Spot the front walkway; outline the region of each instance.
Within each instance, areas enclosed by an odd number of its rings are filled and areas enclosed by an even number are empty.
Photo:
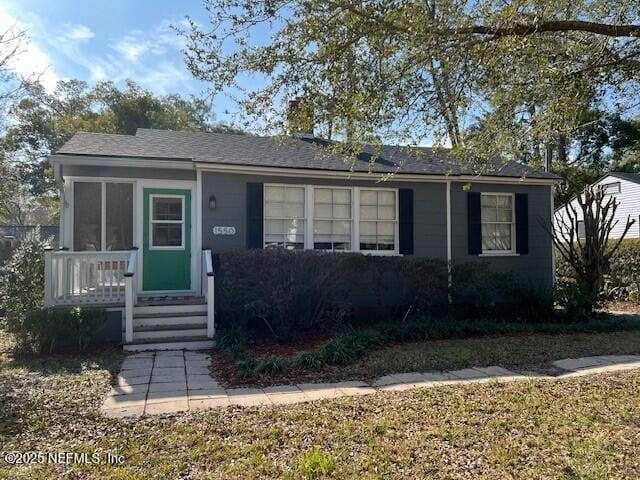
[[[189,411],[198,411],[234,405],[247,406],[290,404],[346,396],[374,394],[378,391],[402,391],[417,388],[456,384],[465,384],[492,381],[507,382],[528,379],[560,379],[588,374],[640,368],[640,356],[603,356],[561,360],[553,362],[553,366],[569,372],[558,376],[532,375],[521,375],[498,366],[478,367],[446,372],[404,373],[382,376],[372,383],[353,381],[334,383],[304,384],[275,386],[263,388],[241,388],[225,389],[209,374],[210,358],[206,353],[184,351],[161,351],[135,354],[127,357],[124,361],[116,384],[109,393],[101,409],[107,417],[136,417],[144,415],[168,414]]]

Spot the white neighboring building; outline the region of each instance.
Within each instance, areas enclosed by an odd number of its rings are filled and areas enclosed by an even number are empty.
[[[611,233],[610,238],[619,238],[623,233],[626,221],[629,216],[637,221],[629,230],[625,238],[640,238],[640,174],[632,173],[612,172],[599,179],[594,185],[600,185],[604,187],[606,194],[615,196],[619,204],[616,213],[616,217],[614,223],[617,221]],[[582,212],[576,198],[571,201],[581,220],[578,223],[578,232],[581,238],[584,236],[584,224],[582,221]],[[567,217],[564,204],[556,209],[556,217],[559,215],[565,220]],[[558,220],[556,219],[556,229],[558,229]]]

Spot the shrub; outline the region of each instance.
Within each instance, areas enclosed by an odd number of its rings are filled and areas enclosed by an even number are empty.
[[[270,356],[258,359],[253,371],[258,374],[264,374],[268,375],[275,374],[283,372],[285,368],[283,360],[276,356]]]
[[[640,303],[640,239],[625,239],[621,244],[619,249],[613,257],[606,272],[603,288],[600,294],[599,300],[614,300]],[[576,284],[575,277],[568,263],[561,256],[556,256],[557,299],[558,303],[567,308],[567,311],[577,312],[582,307],[580,302],[587,302],[586,296],[590,292],[583,292]]]
[[[20,242],[14,251],[10,260],[0,271],[0,311],[3,315],[6,330],[14,336],[19,346],[28,345],[28,337],[24,324],[29,314],[42,308],[44,299],[44,251],[48,242],[40,239],[39,227],[37,227]]]
[[[554,313],[554,292],[544,287],[535,286],[531,284],[526,286],[516,284],[512,290],[512,294],[518,313],[518,317],[530,322],[542,322],[547,321],[553,317]]]
[[[414,305],[417,311],[425,312],[433,310],[435,307],[447,304],[449,291],[447,262],[438,260],[417,258],[419,259],[405,259],[405,271],[409,294],[411,301],[409,303]]]
[[[301,369],[313,369],[318,368],[325,364],[319,353],[315,351],[311,352],[302,352],[297,355],[294,359],[293,364],[294,368]]]
[[[93,333],[105,324],[106,312],[102,309],[72,308],[70,309],[42,309],[31,312],[27,315],[23,325],[27,338],[27,343],[34,351],[51,353],[56,350],[69,349],[85,350],[91,342]]]
[[[349,279],[352,271],[346,264],[354,257],[350,255],[336,255],[314,252],[297,252],[280,249],[229,252],[221,254],[218,287],[221,328],[224,329],[231,325],[237,325],[248,330],[252,327],[259,327],[260,332],[267,332],[277,340],[288,341],[316,326],[328,328],[341,324],[348,313],[347,301],[351,283]]]
[[[496,304],[511,300],[510,294],[517,283],[512,273],[492,271],[488,262],[484,261],[474,261],[470,262],[453,264],[451,270],[452,284],[450,293],[453,304],[463,308],[464,313],[475,315],[482,313],[492,313],[491,310]]]
[[[605,298],[640,303],[640,239],[628,239],[623,241],[620,248],[617,253],[612,259],[609,271],[606,280],[606,285]]]

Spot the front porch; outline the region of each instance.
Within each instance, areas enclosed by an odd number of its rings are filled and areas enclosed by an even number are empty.
[[[211,250],[203,250],[199,267],[201,278],[197,292],[164,292],[158,293],[139,291],[138,249],[124,251],[83,251],[73,252],[65,250],[45,252],[45,307],[56,307],[93,306],[122,311],[122,339],[125,350],[133,351],[175,349],[186,349],[195,350],[211,348],[215,331],[214,278]]]

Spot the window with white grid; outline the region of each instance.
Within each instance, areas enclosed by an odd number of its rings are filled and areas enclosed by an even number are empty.
[[[300,186],[265,185],[264,190],[265,201],[264,206],[264,231],[265,247],[281,247],[289,249],[304,249],[305,243],[305,188]]]
[[[314,198],[313,225],[313,248],[317,250],[344,251],[351,250],[352,218],[352,197],[350,189],[340,188],[321,188],[315,187],[313,193]]]
[[[359,246],[360,251],[392,251],[396,249],[396,223],[397,219],[396,212],[396,191],[392,190],[384,190],[360,189],[360,199]]]
[[[514,219],[513,198],[513,194],[504,194],[482,193],[481,198],[482,248],[483,252],[510,252],[514,251]]]

